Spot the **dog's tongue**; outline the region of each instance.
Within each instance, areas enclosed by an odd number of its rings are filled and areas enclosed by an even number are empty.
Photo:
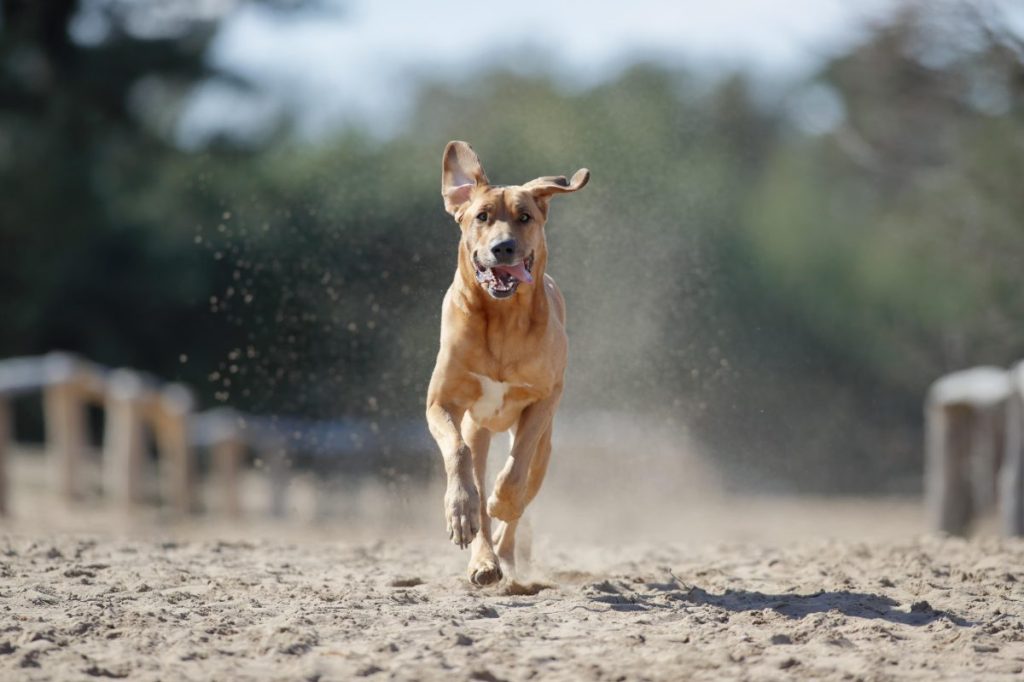
[[[534,280],[522,261],[516,264],[507,266],[501,265],[493,267],[492,270],[498,273],[506,274],[512,276],[521,282],[528,283],[532,283]]]

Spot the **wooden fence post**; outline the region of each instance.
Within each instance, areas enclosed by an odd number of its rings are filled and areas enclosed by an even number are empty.
[[[83,491],[81,485],[82,475],[81,468],[87,437],[84,407],[76,376],[76,360],[67,354],[54,353],[45,357],[46,381],[44,392],[44,410],[47,452],[53,468],[57,490],[65,499],[72,500],[80,498]]]
[[[934,383],[929,391],[925,409],[926,433],[925,454],[925,502],[928,521],[931,528],[954,534],[965,534],[974,514],[992,503],[996,490],[996,472],[1002,447],[1002,417],[1009,395],[1009,381],[1006,371],[996,367],[978,367],[947,375]]]
[[[261,436],[261,444],[260,453],[265,465],[269,480],[270,492],[270,514],[276,518],[285,518],[287,510],[287,491],[290,481],[290,467],[285,435],[274,432],[274,426]]]
[[[223,511],[232,518],[239,518],[241,511],[240,476],[246,449],[246,444],[240,433],[240,414],[229,408],[221,408],[209,414],[212,419],[207,437],[212,466],[218,482]]]
[[[240,472],[245,453],[245,443],[240,439],[235,437],[218,441],[211,449],[213,459],[222,487],[224,510],[227,515],[234,518],[241,516]]]
[[[1002,466],[999,479],[1000,515],[1004,534],[1011,537],[1024,535],[1024,361],[1012,369],[1010,375],[1011,391],[1006,410],[1005,441]]]
[[[105,405],[105,423],[102,464],[104,493],[115,503],[128,506],[142,502],[142,477],[145,454],[145,438],[143,414],[144,387],[140,376],[131,370],[119,369],[110,375]]]
[[[168,384],[161,393],[156,418],[154,422],[159,454],[158,466],[163,497],[178,514],[185,515],[194,511],[196,498],[194,487],[194,460],[189,431],[189,420],[193,403],[190,391],[182,384]]]
[[[929,402],[926,411],[925,501],[929,528],[959,535],[965,531],[970,519],[970,487],[967,475],[967,434],[970,417],[969,410],[963,406],[947,405],[937,402]]]

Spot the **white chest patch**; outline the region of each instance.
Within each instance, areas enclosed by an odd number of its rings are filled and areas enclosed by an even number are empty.
[[[512,385],[507,383],[496,381],[484,375],[473,373],[474,377],[479,381],[482,394],[470,408],[471,415],[475,421],[482,422],[495,416],[502,408],[507,391]]]

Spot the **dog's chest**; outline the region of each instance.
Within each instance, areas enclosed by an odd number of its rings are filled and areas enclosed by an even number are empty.
[[[472,373],[479,383],[482,395],[470,406],[470,413],[475,421],[482,424],[501,416],[510,390],[517,387],[528,387],[524,384],[516,384],[497,381],[482,374]]]

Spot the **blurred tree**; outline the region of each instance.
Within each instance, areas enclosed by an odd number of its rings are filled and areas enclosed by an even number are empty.
[[[231,74],[212,73],[202,57],[225,5],[86,0],[79,3],[3,3],[0,54],[0,355],[73,349],[104,363],[133,365],[194,384],[203,403],[227,403],[252,411],[320,416],[403,415],[417,420],[437,345],[439,305],[453,272],[458,230],[439,202],[439,155],[448,139],[470,139],[495,182],[514,182],[588,166],[594,177],[586,192],[555,202],[548,227],[553,273],[570,300],[571,362],[566,407],[643,411],[694,429],[737,482],[818,490],[884,490],[918,481],[919,403],[929,382],[945,370],[978,362],[1007,364],[1024,354],[1021,264],[1024,200],[1018,186],[1024,145],[1022,47],[1000,18],[959,2],[919,4],[867,33],[866,39],[773,107],[754,96],[758,89],[739,74],[710,84],[681,71],[639,64],[591,90],[567,91],[550,78],[494,70],[460,85],[424,83],[407,132],[385,142],[350,129],[311,144],[296,142],[285,119],[259,140],[223,134],[192,153],[177,147],[175,136],[191,92],[211,79],[251,88]]]
[[[740,393],[739,417],[750,424],[750,440],[790,454],[787,478],[838,487],[867,487],[902,476],[916,484],[920,437],[920,402],[929,383],[946,371],[980,363],[1007,365],[1024,356],[1024,304],[1020,296],[1024,234],[1017,218],[1024,209],[1024,196],[1014,184],[1024,167],[1024,50],[997,15],[981,13],[973,3],[912,3],[889,23],[876,27],[865,44],[829,63],[812,86],[838,99],[843,115],[836,128],[818,136],[800,135],[779,146],[751,194],[731,262],[741,265],[730,276],[742,292],[734,307],[753,312],[764,343],[749,343],[740,353],[744,373],[758,389]],[[764,396],[789,383],[789,418],[764,409]]]
[[[44,2],[13,0],[0,4],[0,180],[6,190],[0,196],[0,289],[3,293],[0,356],[59,348],[77,351],[107,364],[143,366],[167,376],[176,374],[182,341],[215,331],[203,307],[216,277],[192,243],[192,235],[175,221],[173,211],[146,223],[128,208],[135,196],[149,190],[163,165],[183,155],[174,145],[175,124],[195,85],[217,79],[247,88],[235,75],[211,72],[204,58],[205,49],[229,5],[181,1],[59,0]],[[272,2],[286,12],[302,3]]]
[[[495,182],[519,182],[588,165],[600,189],[554,205],[548,229],[553,255],[551,271],[572,301],[573,365],[582,378],[569,384],[569,400],[578,407],[648,410],[671,394],[670,418],[698,402],[702,382],[719,380],[724,371],[718,352],[712,249],[718,234],[740,217],[736,197],[772,139],[773,118],[755,111],[741,78],[723,84],[715,107],[704,104],[687,78],[651,67],[637,67],[605,87],[569,96],[545,79],[494,73],[462,87],[430,87],[415,115],[416,133],[371,146],[356,135],[344,135],[323,146],[285,148],[255,158],[188,160],[165,178],[167,187],[140,201],[154,221],[174,203],[178,222],[191,226],[225,275],[212,308],[233,323],[224,333],[228,355],[252,355],[243,363],[223,358],[212,376],[220,397],[256,410],[282,410],[307,414],[371,413],[419,415],[437,344],[440,302],[454,271],[458,229],[438,202],[438,156],[447,139],[471,139]],[[686,377],[686,391],[670,388],[677,375]],[[714,366],[693,382],[691,367]],[[746,125],[748,140],[734,133]]]

